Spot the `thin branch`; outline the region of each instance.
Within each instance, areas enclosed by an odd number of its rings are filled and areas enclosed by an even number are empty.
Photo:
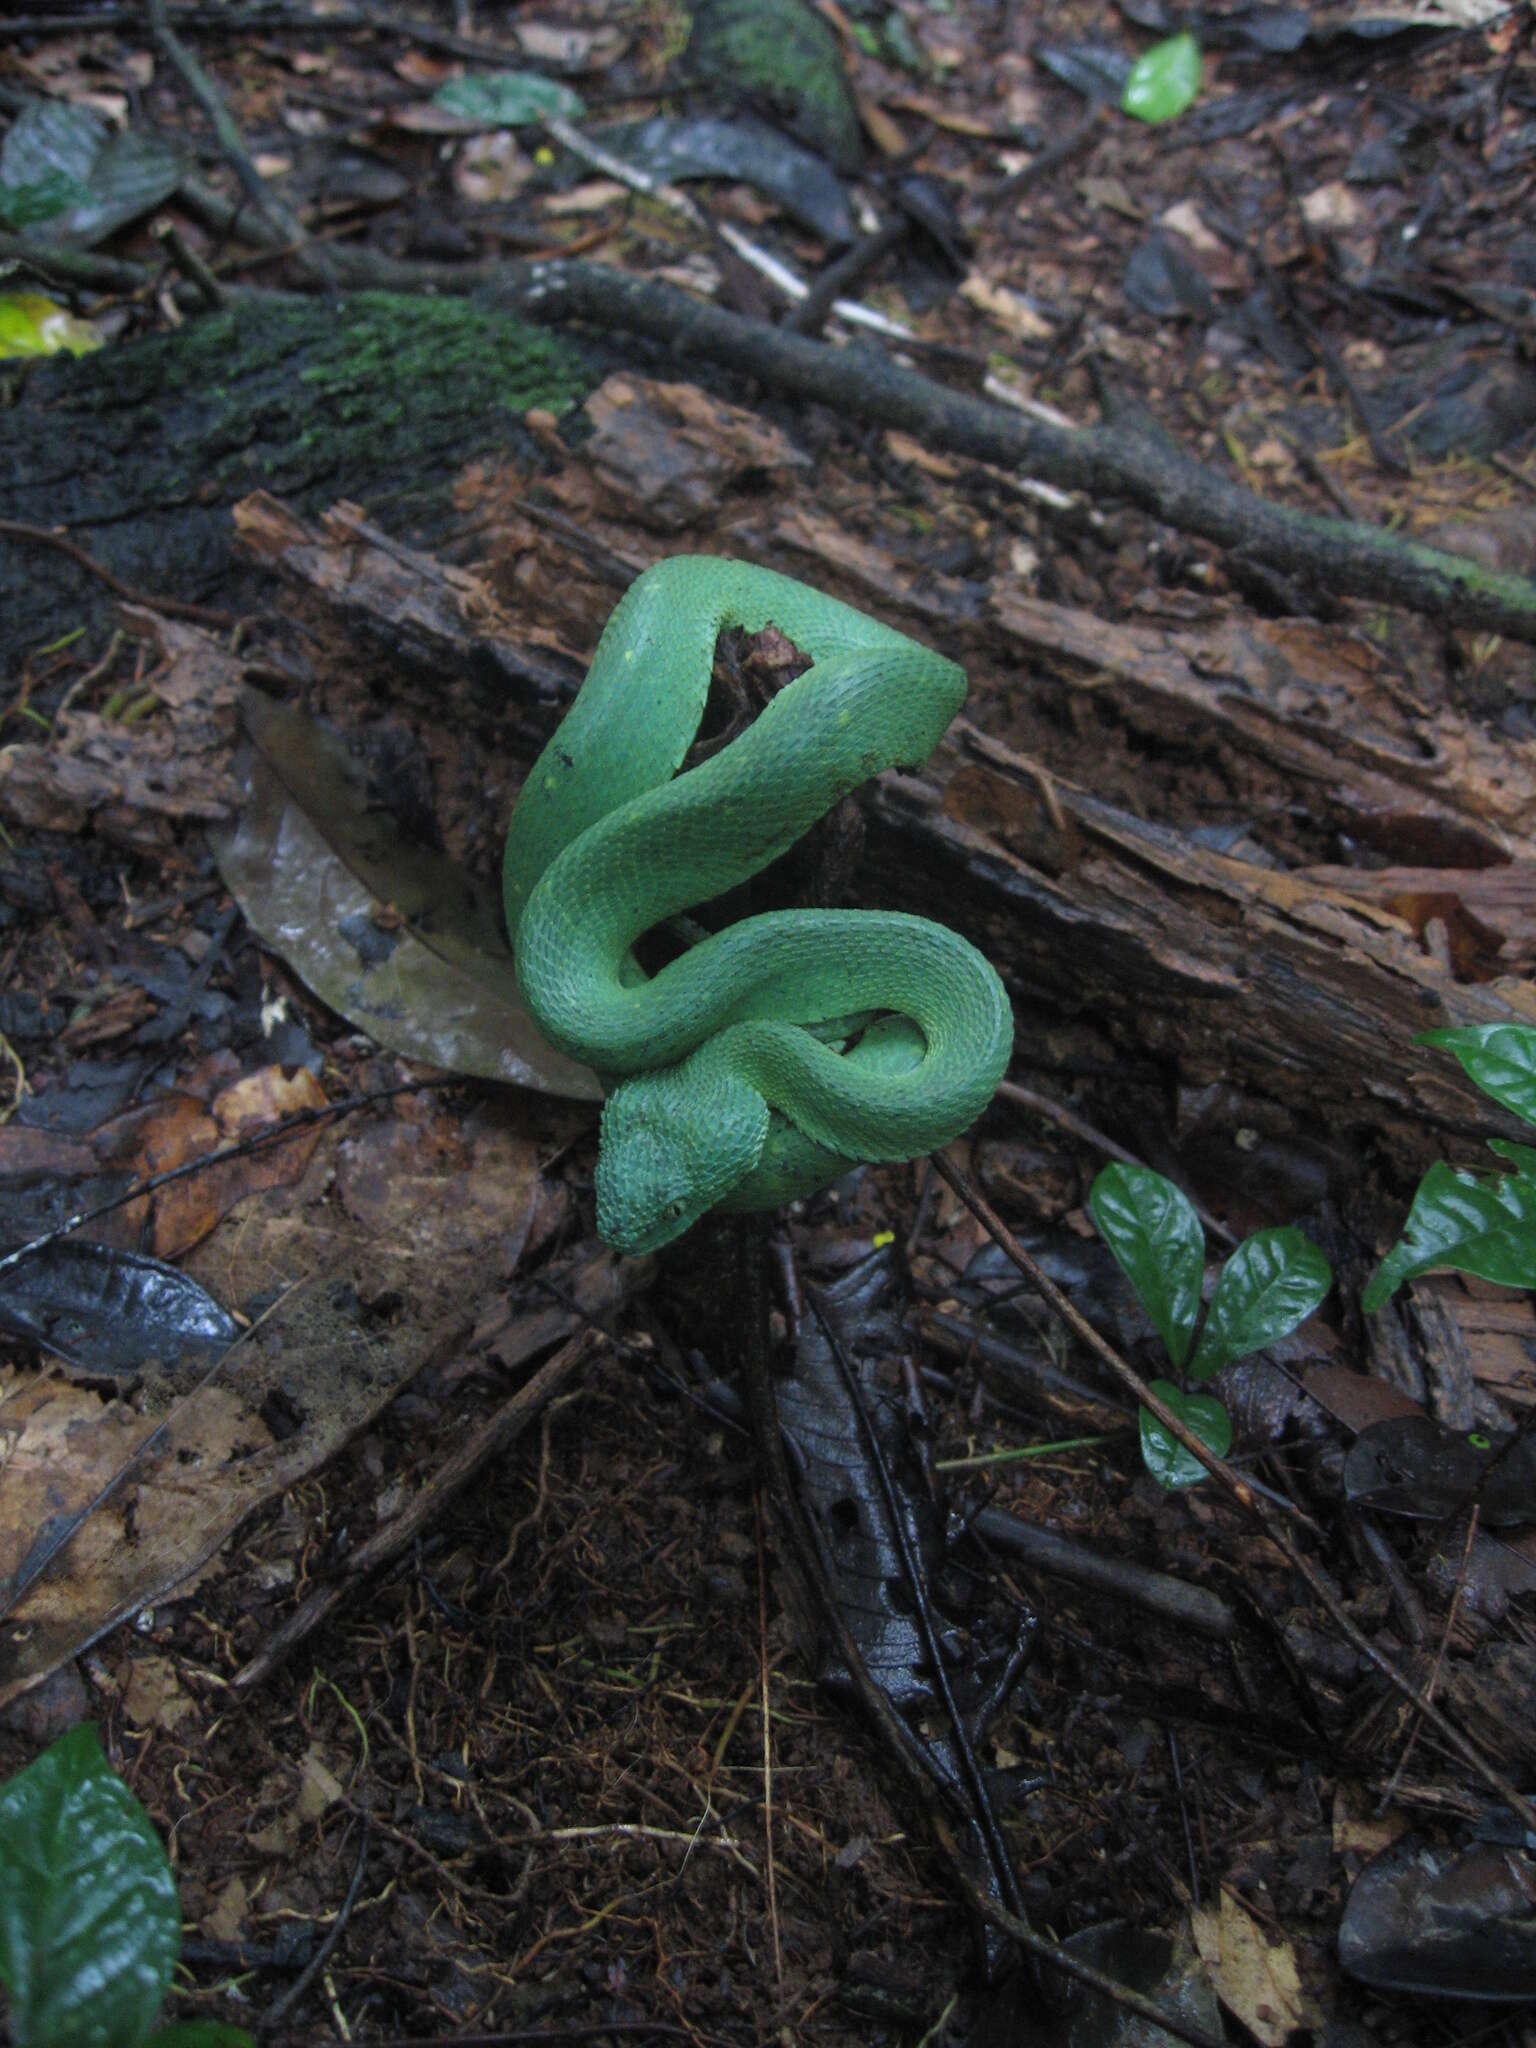
[[[833,347],[695,300],[675,287],[579,261],[507,263],[491,289],[495,300],[528,320],[557,325],[573,321],[633,332],[670,345],[681,360],[706,359],[740,372],[781,393],[827,405],[848,417],[900,428],[934,447],[1014,469],[1099,501],[1120,499],[1165,522],[1328,592],[1406,606],[1454,624],[1536,643],[1536,583],[1363,524],[1277,506],[1191,457],[1152,423],[1130,414],[1109,424],[1076,429],[1016,415],[971,394],[949,389],[867,344]]]

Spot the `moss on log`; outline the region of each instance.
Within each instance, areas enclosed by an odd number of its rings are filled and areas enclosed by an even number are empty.
[[[332,300],[254,294],[167,333],[130,340],[83,358],[53,358],[22,377],[0,419],[0,517],[65,531],[101,563],[145,592],[237,606],[251,584],[231,555],[230,503],[253,488],[267,488],[311,512],[340,497],[352,498],[400,535],[430,545],[446,521],[451,480],[472,456],[528,444],[521,418],[534,406],[560,411],[588,391],[597,376],[572,343],[490,308],[457,299],[364,292]],[[52,550],[0,537],[0,674],[15,675],[28,654],[81,626],[97,641],[108,625],[112,600],[105,588]]]

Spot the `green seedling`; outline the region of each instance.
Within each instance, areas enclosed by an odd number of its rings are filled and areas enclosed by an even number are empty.
[[[149,1816],[104,1757],[95,1728],[84,1723],[69,1731],[0,1788],[0,1983],[8,1992],[10,2037],[16,2048],[254,2048],[251,2034],[207,2019],[154,2026],[175,1968],[181,1928],[177,1885]]]
[[[1300,1231],[1286,1227],[1256,1232],[1235,1249],[1224,1265],[1197,1338],[1205,1257],[1204,1231],[1189,1200],[1170,1180],[1145,1167],[1115,1164],[1100,1172],[1089,1194],[1089,1208],[1097,1226],[1154,1324],[1183,1386],[1159,1378],[1149,1384],[1216,1457],[1225,1456],[1232,1439],[1231,1419],[1219,1399],[1187,1390],[1213,1377],[1223,1366],[1279,1340],[1300,1325],[1319,1306],[1333,1282],[1328,1260]],[[1145,1467],[1162,1486],[1172,1489],[1195,1485],[1207,1476],[1200,1462],[1143,1406],[1140,1412],[1140,1442]]]
[[[1132,65],[1123,88],[1121,111],[1153,125],[1168,122],[1184,112],[1198,96],[1201,82],[1201,54],[1194,37],[1186,32],[1165,40],[1149,48]]]
[[[1513,1172],[1484,1175],[1435,1163],[1421,1179],[1402,1237],[1378,1267],[1361,1297],[1367,1312],[1384,1307],[1401,1284],[1430,1270],[1450,1268],[1509,1287],[1536,1288],[1536,1150],[1509,1140],[1490,1140],[1491,1149],[1513,1167]],[[1451,1051],[1478,1088],[1527,1123],[1536,1127],[1536,1030],[1522,1026],[1497,1024],[1427,1032],[1414,1041]]]

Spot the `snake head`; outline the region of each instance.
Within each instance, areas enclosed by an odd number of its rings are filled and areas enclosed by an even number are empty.
[[[677,1238],[754,1169],[768,1133],[769,1107],[755,1088],[711,1059],[708,1045],[677,1066],[634,1075],[622,1082],[604,1104],[596,1182],[598,1231],[605,1242],[635,1257],[653,1252]]]

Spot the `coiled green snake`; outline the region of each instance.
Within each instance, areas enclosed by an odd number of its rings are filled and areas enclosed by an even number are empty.
[[[509,825],[502,880],[519,984],[533,1018],[552,1045],[595,1068],[611,1091],[604,1105],[596,1183],[599,1234],[614,1247],[636,1254],[660,1248],[710,1209],[766,1209],[834,1182],[859,1162],[913,1159],[951,1141],[990,1101],[1012,1050],[1012,1012],[996,972],[964,938],[929,920],[900,913],[829,910],[776,911],[728,925],[647,979],[631,951],[647,929],[746,881],[783,853],[844,794],[885,767],[922,764],[965,699],[959,667],[848,606],[775,572],[725,559],[688,555],[660,561],[631,586],[609,619],[578,698],[528,776]],[[676,775],[704,711],[717,635],[726,626],[757,633],[773,625],[814,663],[776,695],[747,731],[702,765]]]

